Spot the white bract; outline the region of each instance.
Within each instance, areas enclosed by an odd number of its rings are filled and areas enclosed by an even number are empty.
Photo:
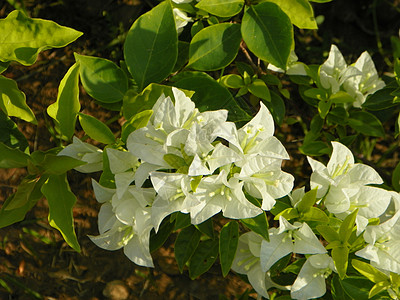
[[[96,198],[102,205],[98,217],[98,226],[100,235],[96,236],[89,236],[94,243],[101,248],[108,250],[115,250],[123,248],[126,256],[135,263],[142,266],[154,267],[153,262],[150,254],[149,245],[150,232],[153,227],[151,221],[151,210],[150,206],[154,198],[154,190],[150,189],[142,189],[135,186],[130,186],[122,196],[118,197],[115,189],[104,188],[93,180],[93,185]]]
[[[177,30],[178,34],[182,32],[184,27],[190,22],[194,21],[193,20],[192,18],[188,17],[186,12],[178,8],[173,8],[173,12],[175,20]],[[185,3],[190,2],[193,0],[187,1],[188,0],[184,0],[179,3]],[[173,2],[177,2],[176,0]]]
[[[360,107],[365,101],[367,96],[384,87],[385,85],[384,81],[379,78],[377,71],[370,55],[365,50],[357,60],[353,66],[358,70],[359,70],[360,74],[355,76],[350,77],[345,80],[343,85],[346,92],[347,92],[356,100],[353,104],[354,107]]]
[[[369,197],[368,193],[359,194],[362,187],[371,184],[381,184],[383,181],[377,172],[372,168],[366,165],[354,162],[354,157],[350,150],[345,146],[338,142],[332,142],[333,150],[332,154],[327,166],[309,157],[307,157],[313,171],[311,178],[311,189],[318,187],[317,194],[318,199],[324,197],[324,203],[326,207],[331,213],[338,214],[351,211],[360,206],[367,207],[374,201],[381,201],[376,199]],[[382,189],[375,193],[385,193]],[[385,203],[390,204],[385,200],[380,204]],[[368,211],[368,208],[361,211]]]
[[[246,274],[251,285],[259,295],[269,299],[268,290],[273,287],[276,287],[282,290],[286,290],[290,289],[290,286],[282,286],[273,282],[270,277],[270,273],[262,270],[260,262],[260,254],[261,244],[264,239],[259,235],[253,232],[248,232],[240,236],[238,246],[232,266],[232,270],[241,274]]]
[[[392,218],[378,225],[368,225],[363,235],[364,239],[368,245],[364,248],[356,252],[355,254],[368,260],[370,260],[370,264],[380,269],[400,274],[400,211],[398,211]]]
[[[326,254],[316,254],[309,257],[302,267],[296,279],[291,288],[291,295],[292,299],[299,299],[301,300],[318,298],[322,296],[326,293],[326,285],[325,281],[328,276],[333,272],[331,271],[336,271],[332,258]]]
[[[279,259],[291,253],[306,254],[322,254],[327,252],[326,250],[310,228],[306,223],[302,223],[296,222],[292,225],[284,218],[281,215],[279,219],[280,227],[278,228],[272,228],[269,230],[270,236],[270,241],[263,240],[262,242],[260,256],[262,270],[265,272],[269,270]]]
[[[78,138],[74,136],[73,139],[73,143],[67,146],[58,153],[58,155],[62,155],[67,156],[86,162],[87,164],[73,168],[76,170],[83,173],[88,173],[100,171],[103,169],[103,154],[102,150],[90,144],[83,142]]]

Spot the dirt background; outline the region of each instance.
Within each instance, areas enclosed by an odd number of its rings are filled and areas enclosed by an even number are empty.
[[[6,228],[0,229],[0,299],[202,299],[237,299],[252,287],[232,272],[223,279],[218,262],[199,279],[191,282],[186,270],[181,275],[173,258],[173,234],[163,247],[153,253],[155,268],[151,269],[136,266],[119,251],[111,252],[100,249],[89,240],[87,235],[97,235],[97,214],[100,206],[95,199],[91,187],[90,178],[98,178],[99,174],[86,175],[72,170],[68,175],[71,188],[77,197],[77,202],[73,212],[76,232],[82,249],[81,253],[74,252],[63,240],[59,232],[49,226],[47,221],[48,209],[46,200],[42,199],[23,221]],[[107,58],[117,63],[123,58],[122,45],[125,35],[135,18],[149,9],[151,2],[138,0],[66,0],[52,1],[48,0],[0,1],[0,19],[14,9],[10,3],[23,4],[30,16],[48,19],[84,32],[83,36],[68,47],[46,51],[40,54],[37,62],[31,68],[12,64],[3,75],[16,80],[20,89],[26,94],[27,102],[38,119],[38,127],[14,118],[20,130],[28,139],[31,151],[50,149],[56,145],[48,129],[49,119],[45,113],[46,108],[56,100],[58,86],[65,73],[74,62],[73,52]],[[398,0],[358,1],[335,0],[331,3],[314,5],[317,16],[325,18],[318,31],[296,30],[296,52],[303,62],[320,64],[330,47],[331,43],[336,43],[348,61],[354,61],[364,50],[368,49],[381,73],[393,71],[384,61],[391,58],[390,36],[397,36],[400,25],[400,4]],[[277,136],[283,143],[292,157],[291,161],[285,164],[284,169],[296,175],[296,186],[303,186],[308,180],[310,172],[304,157],[298,150],[304,132],[296,126],[290,127],[286,126],[277,129]],[[0,169],[0,204],[15,191],[20,181],[27,172],[23,169]],[[95,116],[104,122],[117,115],[99,106],[81,89],[81,103],[83,112]],[[311,119],[312,115],[288,84],[293,99],[287,102],[287,116],[301,115],[304,119]],[[398,154],[396,149],[387,154],[386,164],[378,166],[383,178],[390,178],[391,171],[398,162]],[[389,138],[378,140],[376,149],[368,159],[374,165],[395,141]],[[122,120],[118,120],[110,125],[117,132]],[[382,49],[378,50],[378,40],[382,41]],[[82,132],[77,127],[77,136],[83,136]],[[388,126],[388,133],[394,129]]]

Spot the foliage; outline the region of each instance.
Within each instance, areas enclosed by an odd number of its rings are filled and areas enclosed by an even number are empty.
[[[128,32],[124,44],[124,60],[118,65],[106,59],[75,53],[75,61],[60,83],[57,100],[46,109],[54,123],[52,131],[62,147],[31,153],[26,140],[17,129],[12,117],[36,124],[36,118],[14,80],[0,75],[0,130],[0,167],[5,168],[27,168],[28,174],[0,209],[0,226],[5,227],[22,220],[40,198],[46,197],[49,205],[49,224],[61,232],[66,242],[78,252],[80,248],[74,229],[72,210],[77,197],[70,190],[66,175],[71,169],[86,173],[103,172],[99,182],[92,180],[95,197],[102,205],[99,212],[99,235],[89,237],[99,247],[110,250],[123,249],[130,260],[141,266],[154,267],[152,253],[174,232],[178,232],[173,249],[180,272],[187,268],[192,280],[208,271],[218,258],[223,277],[231,271],[245,275],[259,296],[301,299],[328,297],[335,299],[397,299],[400,295],[400,265],[398,233],[400,229],[400,166],[395,167],[391,182],[385,182],[374,168],[356,161],[352,151],[356,142],[367,149],[373,140],[387,136],[385,130],[399,110],[400,63],[396,57],[394,64],[394,79],[381,80],[369,54],[365,52],[349,66],[337,46],[332,45],[327,59],[318,66],[299,62],[295,51],[294,26],[303,29],[317,29],[312,5],[308,0],[283,1],[200,0],[165,0],[137,18]],[[13,11],[1,23],[0,67],[2,72],[12,63],[33,65],[39,52],[54,47],[62,47],[76,40],[82,33],[46,20],[28,18],[22,11]],[[309,124],[301,119],[305,134],[300,150],[307,158],[312,170],[308,187],[294,188],[294,176],[281,170],[282,162],[291,159],[282,142],[275,135],[275,124],[292,126],[295,121],[285,115],[291,96],[281,83],[289,80],[314,116]],[[125,122],[120,131],[115,132],[95,117],[80,112],[79,81],[87,93],[100,105],[118,111]],[[86,135],[104,145],[101,149],[74,137],[78,120]],[[325,155],[330,157],[326,165],[310,156]],[[399,134],[397,120],[395,136]]]

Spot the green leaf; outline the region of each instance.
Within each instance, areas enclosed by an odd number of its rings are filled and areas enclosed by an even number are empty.
[[[333,101],[331,102],[336,104],[339,103],[352,103],[356,100],[354,98],[347,93],[343,91],[338,91],[338,92],[332,95],[331,94],[330,100]]]
[[[189,275],[192,280],[209,270],[217,258],[218,256],[219,243],[218,240],[207,240],[199,244],[190,260],[189,265]]]
[[[80,77],[85,91],[92,97],[100,102],[111,103],[122,101],[124,95],[128,88],[128,79],[124,72],[114,63],[106,59],[89,56],[85,56],[74,53],[75,59],[80,65]]]
[[[376,283],[371,289],[369,293],[369,298],[371,298],[380,293],[390,288],[390,283],[388,280],[387,282],[381,281],[383,282]]]
[[[5,227],[20,221],[24,219],[27,212],[36,204],[38,200],[42,197],[41,188],[47,177],[43,175],[40,179],[30,179],[28,177],[23,180],[17,189],[17,192],[7,199],[0,210],[0,228]],[[31,185],[33,180],[33,188]],[[13,210],[11,205],[15,207]]]
[[[152,229],[150,237],[150,252],[153,252],[162,246],[166,241],[171,234],[174,229],[174,222],[170,222],[170,218],[165,218],[167,219],[164,219],[156,235],[154,229]]]
[[[224,277],[228,274],[232,265],[237,249],[239,237],[239,227],[237,221],[231,221],[226,224],[222,228],[220,233],[219,248],[220,261],[221,265],[222,273]]]
[[[71,139],[72,135],[74,134],[75,126],[77,115],[80,109],[79,94],[79,64],[75,63],[68,71],[62,80],[61,80],[58,92],[57,101],[49,106],[47,109],[47,113],[55,120],[58,126],[60,131],[67,139]]]
[[[301,220],[304,221],[310,221],[325,222],[329,222],[329,218],[324,211],[316,207],[311,207],[308,211],[301,215]]]
[[[189,50],[190,44],[189,42],[179,41],[178,42],[178,57],[172,72],[177,72],[183,68],[185,66],[189,59]]]
[[[191,99],[195,103],[197,108],[201,111],[224,109],[228,109],[228,119],[235,122],[242,121],[247,121],[251,119],[251,116],[244,111],[237,103],[229,91],[207,74],[198,72],[186,72],[179,74],[182,75],[175,80],[174,86],[185,89],[194,91],[195,92]]]
[[[304,195],[297,205],[296,208],[297,208],[299,212],[305,212],[307,211],[315,204],[317,195],[317,188],[315,188],[304,194]]]
[[[197,225],[194,226],[201,232],[212,239],[214,239],[214,229],[213,222],[212,218],[210,218],[205,221]]]
[[[400,163],[398,163],[392,174],[392,185],[394,189],[398,192],[400,192]]]
[[[201,232],[197,230],[195,226],[190,226],[181,230],[176,238],[174,248],[175,258],[177,262],[180,272],[182,273],[184,267],[187,262],[192,256],[196,249],[200,241],[201,236]]]
[[[244,86],[244,82],[242,77],[240,75],[234,74],[230,74],[222,77],[219,81],[224,87],[236,89],[240,88]]]
[[[188,167],[188,166],[185,160],[181,157],[177,155],[170,153],[169,154],[165,154],[163,158],[171,167],[175,169],[179,169],[182,167]]]
[[[239,13],[243,7],[244,5],[244,0],[202,0],[196,5],[194,6],[209,13],[216,16],[223,17],[231,17]]]
[[[274,217],[274,220],[279,220],[280,216],[281,216],[288,220],[299,217],[299,213],[298,213],[297,209],[293,208],[288,208],[282,211]]]
[[[332,105],[332,101],[330,100],[322,100],[318,102],[318,111],[320,116],[324,119],[327,115],[328,114],[330,109]]]
[[[324,239],[330,243],[335,241],[340,240],[339,234],[330,226],[326,225],[318,225],[316,228],[318,232],[322,235]]]
[[[339,276],[342,280],[346,275],[346,274],[348,263],[348,258],[349,250],[347,247],[343,246],[341,247],[336,247],[332,249],[331,254],[333,260]]]
[[[269,2],[273,2],[277,4],[288,16],[293,24],[302,29],[317,29],[318,27],[314,17],[314,13],[312,7],[308,1],[309,0],[294,0],[290,1],[284,0],[268,0]]]
[[[377,269],[369,264],[355,259],[354,258],[351,262],[352,266],[359,272],[364,276],[373,282],[376,283],[383,281],[387,281],[389,279],[387,275]]]
[[[331,281],[331,292],[334,300],[342,300],[346,299],[353,300],[353,298],[349,298],[347,294],[345,292],[340,282],[342,282],[341,281],[337,275],[338,274],[334,274]]]
[[[93,117],[82,113],[78,113],[79,117],[79,121],[83,129],[89,137],[104,144],[111,144],[115,143],[115,137],[110,129],[110,128],[100,121]]]
[[[140,16],[134,23],[128,32],[124,45],[124,56],[128,69],[139,88],[140,91],[149,84],[153,82],[160,82],[166,78],[172,71],[177,60],[178,52],[178,41],[174,15],[170,1],[164,1],[146,13]]]
[[[271,97],[270,92],[267,86],[263,80],[259,79],[255,79],[254,81],[247,86],[248,89],[251,94],[255,95],[255,96],[267,101],[271,101]]]
[[[197,70],[208,71],[218,70],[227,66],[233,61],[237,54],[241,40],[240,25],[232,23],[222,23],[216,25],[210,26],[203,29],[194,36],[190,44],[189,53],[189,62],[187,67]]]
[[[350,276],[342,280],[340,280],[340,284],[346,294],[347,298],[356,300],[365,299],[369,299],[369,293],[374,284],[365,278],[353,276]],[[389,297],[381,296],[376,296],[370,299],[382,300],[385,299],[390,299]]]
[[[360,133],[364,134],[368,136],[384,137],[385,133],[384,129],[381,123],[378,118],[371,114],[365,111],[352,111],[348,120],[348,125]]]
[[[48,20],[38,19],[31,19],[26,16],[20,11],[15,10],[9,14],[6,18],[0,21],[0,61],[16,61],[24,65],[32,65],[36,60],[39,52],[47,49],[63,47],[76,40],[83,33],[67,27],[61,26],[54,22]]]
[[[101,185],[105,187],[114,189],[116,188],[115,183],[115,175],[111,172],[110,165],[106,149],[109,147],[112,148],[114,148],[110,146],[106,146],[103,151],[103,171],[101,174],[99,182],[100,184]]]
[[[11,116],[17,117],[33,124],[37,124],[37,121],[33,112],[26,103],[26,99],[25,94],[18,89],[17,83],[13,80],[0,75],[0,108],[6,115]]]
[[[15,149],[15,148],[21,150],[22,152],[29,153],[29,147],[28,142],[24,135],[20,132],[16,124],[0,109],[0,142],[9,147]]]
[[[0,74],[4,72],[8,67],[10,63],[11,62],[4,62],[0,61]]]
[[[358,211],[358,208],[355,210],[344,219],[339,229],[339,234],[340,240],[344,243],[346,243],[349,239],[352,233],[353,229],[355,225],[355,222]]]
[[[375,111],[376,110],[380,110],[392,107],[396,105],[393,101],[393,97],[392,92],[394,92],[396,88],[386,87],[377,91],[373,94],[368,96],[366,100],[362,105],[362,107],[371,110]]]
[[[284,101],[283,100],[277,93],[271,90],[270,93],[270,101],[264,101],[263,99],[263,102],[267,107],[270,111],[272,115],[274,120],[278,125],[282,125],[282,124],[284,120],[286,110]]]
[[[176,232],[176,230],[185,228],[191,225],[191,221],[190,214],[188,213],[185,214],[180,212],[177,212],[174,229]]]
[[[139,94],[129,91],[128,91],[124,97],[123,104],[123,111],[124,117],[128,120],[132,118],[139,112],[152,109],[152,108],[161,95],[165,95],[165,97],[169,97],[174,101],[174,97],[172,87],[153,83],[149,85]],[[183,90],[186,96],[191,97],[193,94],[193,92]]]
[[[311,98],[321,100],[328,100],[328,94],[326,90],[318,88],[311,88],[304,91],[304,95]]]
[[[129,134],[136,130],[145,126],[146,126],[153,112],[152,110],[146,110],[136,114],[123,124],[122,129],[121,137],[122,141],[126,142],[127,138],[128,138]]]
[[[80,247],[74,229],[72,209],[76,201],[76,197],[71,191],[67,180],[66,173],[61,175],[50,175],[42,187],[41,190],[48,202],[49,208],[49,214],[48,219],[51,226],[59,230],[66,242],[76,251],[80,252]]]
[[[14,168],[25,167],[28,165],[29,155],[16,148],[11,148],[0,142],[0,168]]]
[[[243,224],[248,228],[261,236],[268,241],[269,241],[269,235],[268,228],[269,226],[267,217],[265,212],[263,212],[263,213],[257,216],[252,218],[242,219],[239,221]]]
[[[67,156],[63,156],[63,155],[58,156],[53,154],[46,154],[43,160],[40,164],[46,174],[59,175],[61,175],[67,172],[67,171],[79,166],[82,165],[86,164],[86,162]]]
[[[245,42],[248,47],[255,55],[261,59],[271,63],[280,68],[286,70],[291,48],[294,42],[293,37],[293,30],[291,22],[288,16],[276,4],[269,2],[264,2],[256,5],[252,5],[246,9],[243,18],[241,28],[242,35]]]
[[[330,154],[331,150],[327,144],[321,141],[308,141],[304,140],[304,143],[299,149],[302,154],[310,156],[319,156],[325,154]]]

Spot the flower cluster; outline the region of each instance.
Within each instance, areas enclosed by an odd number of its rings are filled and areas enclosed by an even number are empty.
[[[321,86],[328,90],[333,94],[335,94],[341,90],[347,92],[350,96],[354,98],[353,107],[360,107],[365,101],[367,96],[384,87],[385,84],[379,77],[373,61],[370,55],[366,51],[362,53],[355,63],[351,65],[347,65],[343,56],[339,49],[334,45],[332,44],[328,58],[319,68],[319,77]]]
[[[146,126],[137,129],[128,136],[125,148],[107,148],[104,152],[75,138],[74,143],[66,147],[60,154],[72,156],[88,162],[80,171],[97,171],[104,155],[115,186],[110,188],[93,181],[95,196],[102,205],[99,214],[99,236],[89,236],[99,247],[109,250],[124,248],[124,252],[134,263],[144,266],[153,266],[149,243],[152,229],[157,233],[163,220],[171,214],[178,212],[188,215],[192,224],[197,225],[221,212],[224,217],[232,219],[251,219],[266,211],[272,211],[280,226],[268,229],[269,239],[251,231],[241,234],[232,266],[234,271],[248,276],[249,281],[259,295],[269,298],[269,288],[288,291],[293,299],[308,299],[320,297],[326,293],[325,279],[331,275],[343,277],[346,273],[348,252],[368,261],[385,274],[395,273],[400,274],[399,234],[400,226],[400,195],[376,186],[384,182],[377,172],[369,166],[355,162],[354,156],[348,148],[339,142],[332,142],[333,150],[327,165],[308,157],[308,161],[311,166],[310,190],[306,193],[304,187],[293,191],[294,177],[280,169],[283,161],[290,158],[279,140],[274,135],[274,123],[269,111],[261,102],[259,111],[249,122],[239,129],[231,122],[227,121],[229,111],[223,110],[200,112],[192,101],[180,89],[172,88],[173,97],[161,96],[154,105]],[[274,281],[274,266],[286,258],[297,263],[297,277],[288,285],[280,285]],[[334,255],[335,247],[344,253],[346,257],[340,258]],[[259,205],[254,204],[251,198],[258,199]]]

